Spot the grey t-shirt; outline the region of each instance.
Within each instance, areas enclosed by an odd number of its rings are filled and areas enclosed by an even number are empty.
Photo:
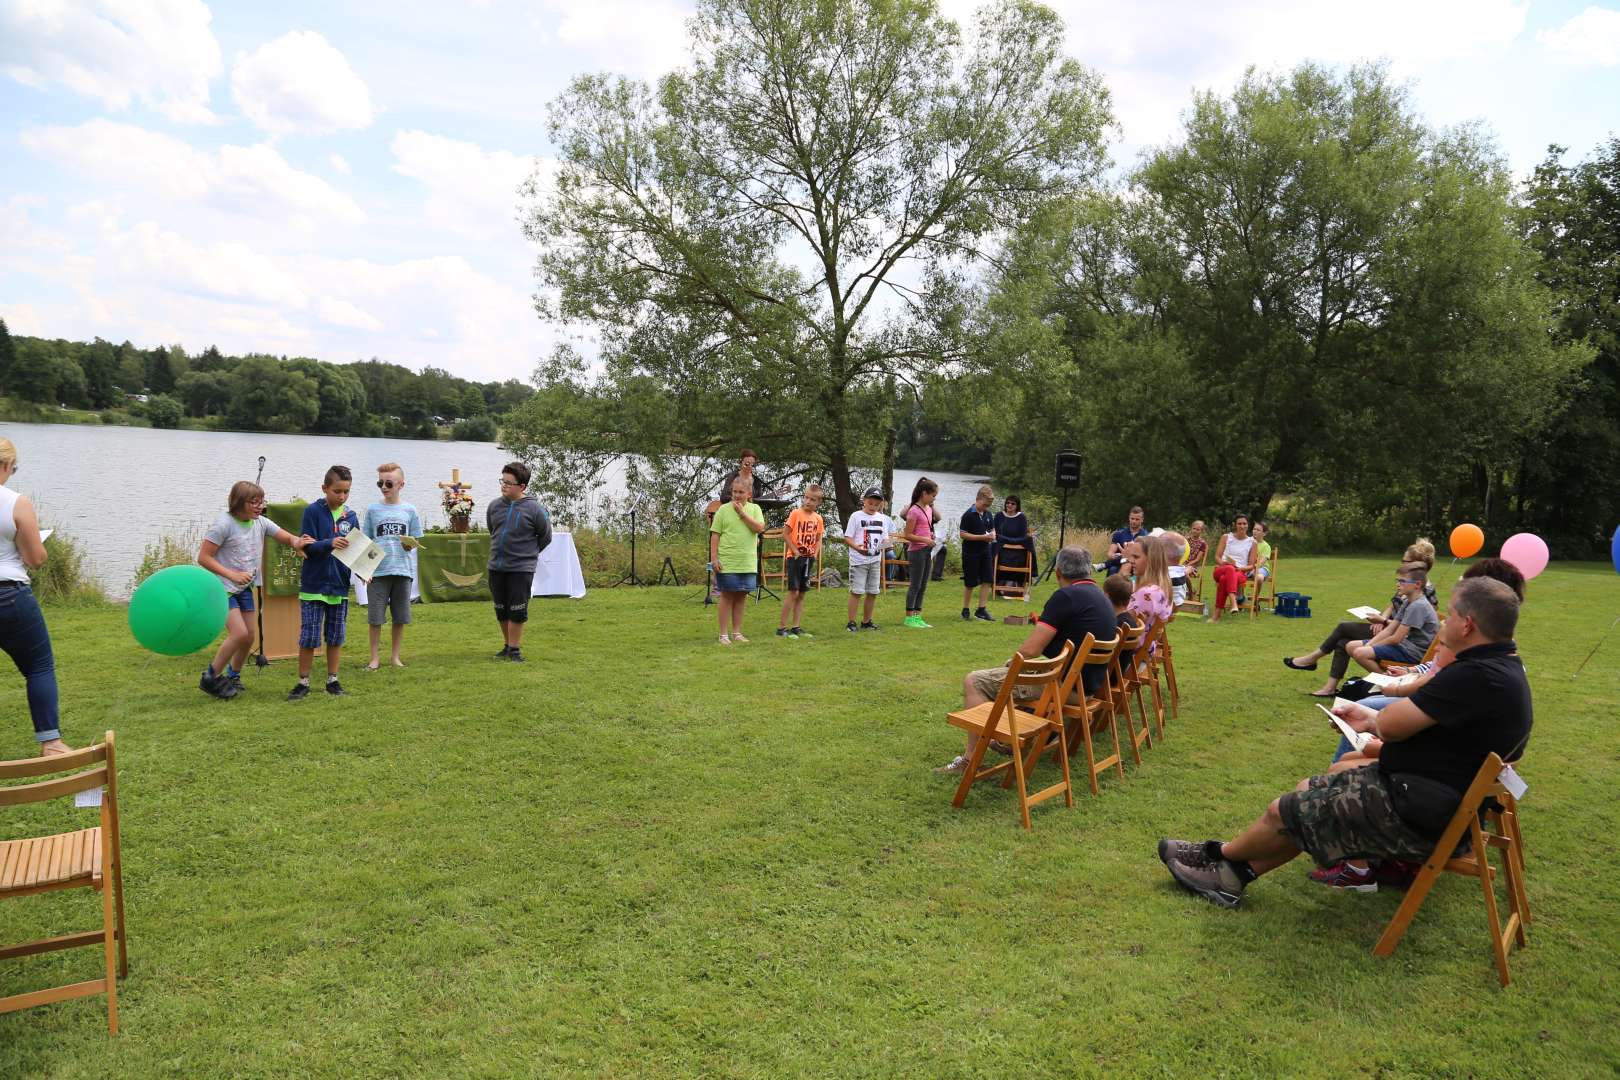
[[[260,583],[260,568],[265,536],[273,537],[278,529],[274,522],[263,516],[246,522],[238,521],[227,512],[220,515],[204,535],[204,539],[219,546],[215,558],[226,569],[251,571],[255,575],[251,584]],[[234,594],[248,587],[221,577],[221,581],[228,593]]]
[[[1395,617],[1398,624],[1405,625],[1409,628],[1403,643],[1409,646],[1407,650],[1413,657],[1421,657],[1428,647],[1438,629],[1438,619],[1434,608],[1426,598],[1420,594],[1405,604]]]

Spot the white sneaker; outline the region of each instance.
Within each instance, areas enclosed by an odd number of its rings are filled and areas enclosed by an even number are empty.
[[[967,755],[958,755],[951,762],[933,769],[933,773],[944,775],[959,775],[966,771],[969,761]]]

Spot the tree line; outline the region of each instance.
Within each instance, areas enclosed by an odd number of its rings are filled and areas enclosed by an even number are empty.
[[[346,364],[259,354],[228,356],[211,345],[193,357],[178,345],[142,349],[127,341],[117,345],[99,338],[84,342],[10,335],[0,320],[0,392],[40,405],[99,410],[132,407],[157,427],[178,427],[184,417],[209,419],[229,429],[375,437],[436,438],[440,424],[451,423],[453,438],[494,441],[497,421],[533,395],[533,387],[514,379],[480,384],[429,366],[419,373],[378,359]]]
[[[1516,182],[1488,130],[1430,126],[1381,64],[1247,73],[1231,91],[1195,93],[1176,136],[1115,176],[1104,171],[1113,104],[1103,78],[1066,57],[1062,19],[1028,0],[993,2],[966,33],[925,2],[700,0],[688,64],[651,84],[609,74],[580,76],[550,105],[549,130],[561,164],[553,182],[528,184],[525,234],[537,244],[542,316],[587,327],[603,345],[594,365],[562,347],[538,371],[538,395],[511,418],[506,436],[558,491],[629,455],[637,497],[681,513],[702,479],[742,445],[830,485],[840,515],[852,511],[860,487],[920,450],[987,467],[1003,488],[1050,491],[1054,451],[1071,446],[1086,455],[1079,517],[1111,522],[1131,503],[1147,503],[1155,521],[1268,513],[1321,543],[1359,544],[1474,520],[1495,533],[1534,528],[1567,557],[1596,552],[1619,517],[1620,140],[1571,165],[1556,146],[1528,183]]]

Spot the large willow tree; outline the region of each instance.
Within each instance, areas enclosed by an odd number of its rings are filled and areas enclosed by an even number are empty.
[[[1098,76],[1064,55],[1062,20],[1038,3],[1010,0],[990,5],[965,34],[923,0],[703,0],[690,24],[691,62],[653,86],[609,74],[578,77],[551,107],[549,129],[561,164],[550,181],[531,180],[525,232],[538,245],[539,313],[596,335],[599,363],[557,362],[542,368],[542,393],[508,430],[507,442],[539,463],[636,454],[661,469],[754,447],[771,466],[793,465],[830,478],[841,515],[857,505],[851,470],[880,458],[898,396],[961,357],[951,328],[955,284],[992,238],[1014,229],[1045,200],[1086,189],[1103,164],[1102,137],[1110,116]]]

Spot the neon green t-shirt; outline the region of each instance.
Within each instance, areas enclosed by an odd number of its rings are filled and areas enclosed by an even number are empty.
[[[734,505],[728,502],[716,512],[710,531],[719,535],[718,554],[718,571],[724,573],[755,573],[757,569],[757,534],[742,521]],[[764,524],[763,512],[758,505],[751,502],[744,505],[744,512],[753,522]]]

